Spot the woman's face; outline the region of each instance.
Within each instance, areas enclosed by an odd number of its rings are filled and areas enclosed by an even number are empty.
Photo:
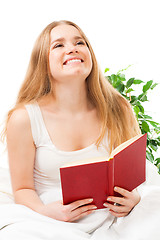
[[[65,24],[57,26],[51,30],[51,37],[49,57],[49,62],[50,70],[51,74],[54,79],[55,80],[59,82],[63,82],[68,80],[77,79],[77,78],[85,80],[90,73],[92,68],[92,60],[90,52],[85,42],[85,41],[78,30],[73,26]]]

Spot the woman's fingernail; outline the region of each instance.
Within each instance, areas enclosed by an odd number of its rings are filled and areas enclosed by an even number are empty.
[[[117,187],[114,187],[114,190],[117,190]]]
[[[112,200],[110,199],[112,198],[107,198],[108,201]]]
[[[92,209],[97,209],[97,206],[93,206],[95,207],[92,207]]]
[[[93,200],[94,199],[89,199],[89,202],[92,202]]]
[[[108,207],[108,204],[104,203],[103,205],[106,207]]]

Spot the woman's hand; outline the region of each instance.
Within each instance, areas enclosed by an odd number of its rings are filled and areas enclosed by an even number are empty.
[[[119,197],[109,196],[107,199],[107,201],[110,201],[105,203],[104,204],[105,207],[109,208],[110,213],[114,216],[117,217],[122,217],[127,216],[134,207],[138,204],[140,200],[140,196],[137,190],[135,188],[134,190],[130,192],[124,189],[119,187],[115,187],[114,190],[115,192],[119,193],[124,197]],[[109,203],[110,202],[113,202],[113,204]]]
[[[41,214],[52,218],[60,221],[71,222],[79,219],[90,214],[91,213],[97,208],[95,205],[86,205],[89,204],[94,200],[92,199],[86,199],[82,200],[79,200],[67,205],[63,205],[62,201],[58,201],[45,205],[42,206],[39,212]]]

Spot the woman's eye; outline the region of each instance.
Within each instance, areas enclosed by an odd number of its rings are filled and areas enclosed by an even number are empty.
[[[79,41],[75,44],[80,45],[84,45],[86,44],[82,41]]]
[[[55,48],[63,47],[63,44],[58,44],[53,47]]]

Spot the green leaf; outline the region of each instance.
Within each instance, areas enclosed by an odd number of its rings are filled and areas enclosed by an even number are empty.
[[[118,73],[117,78],[122,82],[126,81],[126,79],[124,74],[119,74]]]
[[[149,90],[152,85],[153,81],[154,80],[151,80],[147,82],[143,87],[143,92],[145,92]]]
[[[156,139],[158,147],[159,145],[160,147],[160,140],[158,139]]]
[[[151,148],[155,151],[157,151],[158,147],[151,143],[149,144]]]
[[[160,123],[154,122],[156,121],[146,120],[148,122],[154,127],[157,127],[157,125],[160,125]]]
[[[124,91],[125,87],[125,85],[121,83],[115,88],[121,93]]]
[[[148,123],[145,121],[142,122],[142,127],[145,132],[150,132],[150,129]]]
[[[139,115],[137,114],[141,111],[140,110],[138,106],[134,106],[133,108],[135,113],[136,113],[137,117]]]
[[[114,87],[115,88],[117,88],[121,83],[121,81],[117,80],[116,82],[115,80]]]
[[[156,165],[160,163],[160,158],[156,158],[155,161],[155,163]]]
[[[158,136],[160,132],[160,127],[156,127],[155,126],[154,131]]]
[[[154,131],[158,134],[160,134],[160,129],[158,132],[155,128]]]
[[[144,113],[144,109],[140,102],[138,101],[137,100],[136,104],[139,108],[141,113]]]
[[[135,91],[131,88],[130,88],[126,90],[126,93],[131,93],[129,92]]]
[[[160,175],[160,163],[158,163],[157,167],[159,171],[158,171]]]
[[[126,86],[126,88],[129,88],[133,83],[135,78],[131,78],[127,81]]]
[[[131,101],[130,102],[132,105],[136,104],[137,98],[136,96],[132,95],[131,97]]]
[[[105,76],[105,78],[108,82],[109,80],[109,82],[112,86],[111,77],[109,76]]]
[[[153,163],[154,161],[154,157],[152,153],[148,151],[146,151],[146,155],[147,159]]]
[[[138,79],[134,79],[133,84],[138,84],[145,83],[143,81]]]
[[[151,86],[151,90],[152,90],[159,84],[157,83],[156,83]]]
[[[152,148],[150,148],[148,139],[147,142],[147,147],[150,152],[151,154],[152,152]]]
[[[114,88],[115,86],[115,85],[117,82],[117,76],[114,74],[112,74],[111,77],[111,82],[113,86]]]
[[[144,114],[142,116],[146,119],[151,119],[153,118],[148,115]]]
[[[143,102],[148,101],[146,94],[147,93],[143,93],[139,95],[138,98],[139,100]]]
[[[107,68],[105,69],[105,73],[109,71],[111,69]]]

